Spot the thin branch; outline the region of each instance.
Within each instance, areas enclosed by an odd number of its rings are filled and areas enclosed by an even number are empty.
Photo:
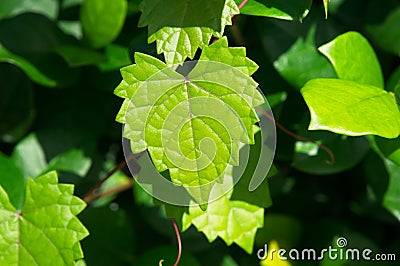
[[[95,199],[98,199],[97,194],[99,188],[112,176],[117,172],[122,169],[127,165],[127,162],[129,162],[134,159],[135,159],[143,154],[141,153],[137,154],[132,154],[125,160],[121,162],[114,168],[109,172],[108,172],[106,176],[90,189],[82,198],[87,204],[91,202]]]
[[[112,195],[118,194],[133,187],[133,178],[129,178],[128,181],[116,186],[106,190],[102,190],[98,192],[90,194],[85,200],[86,203],[88,204],[100,198]]]
[[[178,226],[175,219],[171,219],[173,224],[177,240],[178,244],[178,253],[177,258],[174,264],[174,266],[177,266],[179,263],[181,258],[182,250],[182,246],[181,239]]]
[[[238,9],[240,10],[248,1],[249,0],[243,0],[241,4],[238,5]]]
[[[290,136],[291,136],[296,139],[318,145],[318,147],[326,151],[330,158],[330,160],[327,160],[326,163],[331,165],[335,163],[335,157],[331,150],[326,146],[317,142],[302,136],[296,134],[292,132],[286,128],[281,124],[275,120],[272,116],[265,111],[257,107],[255,107],[256,110],[260,112],[267,118],[274,123],[280,129],[285,133]]]

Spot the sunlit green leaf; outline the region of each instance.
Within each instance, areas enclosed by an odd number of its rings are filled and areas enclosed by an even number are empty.
[[[382,71],[378,60],[373,49],[365,38],[360,34],[356,32],[348,32],[340,35],[330,42],[318,48],[331,62],[337,74],[340,79],[348,80],[375,86],[382,89],[384,85]]]
[[[241,14],[257,16],[271,17],[280,19],[291,20],[297,20],[301,21],[308,14],[312,4],[312,0],[288,0],[284,1],[276,0],[249,0],[240,10]],[[244,1],[241,0],[234,0],[238,5]]]
[[[103,47],[113,41],[117,37],[123,26],[127,12],[127,0],[115,0],[111,1],[107,0],[84,0],[81,10],[81,20],[84,37],[91,46],[95,48]]]
[[[74,186],[65,184],[58,184],[57,175],[54,171],[35,179],[29,178],[27,182],[25,200],[23,207],[21,211],[16,210],[11,204],[8,196],[4,189],[0,187],[0,221],[2,225],[0,229],[0,265],[75,265],[75,261],[83,257],[79,241],[88,235],[88,231],[75,216],[84,209],[86,204],[81,200],[73,195]]]
[[[154,0],[144,0],[141,4],[140,8],[142,12],[139,23],[140,27],[148,26],[148,39],[149,43],[156,41],[158,53],[163,53],[167,64],[172,64],[181,63],[188,57],[192,59],[197,49],[207,45],[213,35],[220,38],[223,34],[226,25],[231,25],[231,16],[240,13],[234,1],[235,0],[211,0],[207,1],[197,0],[187,0],[182,1],[178,0],[162,1]]]
[[[328,130],[336,133],[354,136],[373,134],[388,138],[395,138],[399,136],[400,132],[400,113],[393,95],[377,87],[363,84],[356,83],[351,81],[335,79],[313,79],[305,84],[301,92],[310,110],[311,115],[310,130]]]
[[[160,172],[169,169],[172,182],[186,188],[205,185],[215,181],[223,174],[228,164],[236,164],[238,160],[239,143],[254,143],[254,131],[253,124],[259,120],[252,108],[263,103],[263,98],[257,90],[257,83],[249,76],[257,70],[257,65],[246,57],[244,48],[228,48],[227,40],[223,38],[203,50],[200,60],[185,76],[169,68],[162,62],[152,57],[143,54],[135,53],[136,64],[123,68],[121,72],[124,79],[115,91],[117,95],[126,99],[117,117],[118,121],[125,123],[124,136],[131,140],[131,148],[133,153],[139,153],[147,148],[156,167]],[[198,188],[196,192],[190,191],[192,196],[207,202],[208,198],[208,192]],[[204,137],[214,144],[204,144],[199,147]],[[223,63],[235,62],[232,67]]]

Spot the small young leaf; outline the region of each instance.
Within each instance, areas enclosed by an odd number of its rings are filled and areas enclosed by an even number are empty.
[[[117,37],[123,26],[127,12],[127,0],[115,0],[111,1],[107,0],[85,0],[83,3],[80,14],[84,37],[92,47],[97,48],[103,47],[113,41]]]
[[[348,80],[375,86],[379,88],[383,88],[384,84],[381,68],[379,62],[373,49],[365,38],[357,32],[347,32],[337,37],[330,42],[318,48],[331,62],[337,74],[340,79]]]
[[[248,15],[269,17],[287,20],[297,20],[302,21],[303,18],[307,16],[311,7],[312,0],[287,0],[283,1],[279,0],[250,0],[241,8],[240,13],[243,14]],[[235,0],[236,4],[240,4],[244,0]]]
[[[201,209],[199,205],[193,205],[189,206],[189,213],[184,213],[182,220],[183,222],[183,232],[192,224],[200,231],[204,233],[210,242],[214,241],[219,236],[229,245],[235,243],[245,250],[248,254],[252,253],[255,236],[257,229],[263,227],[264,223],[264,209],[255,205],[253,205],[243,201],[234,201],[230,199],[232,193],[228,193],[216,200],[208,204],[208,207],[206,211]],[[227,184],[218,184],[213,187],[212,193],[217,193],[220,188]],[[232,176],[226,174],[224,182],[229,182],[229,177],[232,181]]]
[[[231,16],[240,13],[234,1],[235,0],[210,0],[206,1],[198,0],[171,0],[167,1],[149,0],[144,0],[141,4],[140,8],[142,12],[139,23],[140,27],[148,26],[148,43],[157,41],[157,53],[164,53],[166,63],[170,65],[184,62],[187,57],[193,58],[197,49],[207,45],[213,35],[219,38],[223,35],[224,29],[226,25],[231,25]]]
[[[55,172],[51,172],[35,179],[28,179],[26,189],[25,202],[21,211],[17,211],[11,204],[8,196],[4,189],[0,187],[0,222],[2,226],[0,230],[0,265],[75,265],[76,260],[83,258],[83,255],[79,241],[86,237],[88,233],[87,229],[83,226],[76,216],[85,208],[85,203],[81,200],[73,195],[73,186],[65,184],[58,184],[57,175]]]
[[[387,138],[395,138],[399,136],[400,132],[400,113],[393,95],[377,87],[345,80],[333,79],[313,79],[305,84],[301,92],[310,110],[311,115],[310,130],[328,130],[337,133],[353,136],[357,136],[371,134],[378,135]]]

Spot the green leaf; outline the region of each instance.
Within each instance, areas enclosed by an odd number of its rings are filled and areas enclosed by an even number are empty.
[[[281,75],[291,84],[296,88],[299,89],[308,81],[314,78],[335,78],[336,76],[334,69],[327,59],[319,53],[315,45],[315,36],[316,26],[313,26],[310,30],[306,39],[300,38],[296,41],[288,51],[283,54],[274,62],[274,66]]]
[[[273,93],[266,95],[267,100],[271,108],[273,108],[286,101],[287,95],[288,94],[284,91],[281,92]]]
[[[390,76],[387,82],[386,88],[388,91],[392,91],[395,92],[396,88],[400,87],[400,66],[396,68]]]
[[[131,64],[131,60],[130,60],[128,48],[126,47],[121,46],[113,44],[111,44],[105,47],[105,55],[107,60],[99,65],[100,70],[105,71],[113,71],[121,68],[130,64]]]
[[[301,92],[310,110],[311,115],[310,130],[328,130],[337,133],[353,136],[357,136],[371,134],[378,135],[387,138],[395,138],[399,136],[400,132],[400,113],[393,95],[377,87],[373,86],[356,83],[351,81],[334,79],[313,79],[305,84]]]
[[[76,217],[85,207],[85,203],[81,200],[73,195],[73,185],[62,184],[58,184],[57,175],[55,172],[51,172],[35,179],[28,179],[26,187],[25,203],[21,211],[17,211],[11,204],[8,196],[2,187],[0,190],[0,221],[2,225],[0,229],[0,265],[75,265],[75,261],[83,257],[79,241],[88,235],[88,231]]]
[[[396,55],[400,55],[400,31],[398,30],[398,26],[400,18],[400,7],[398,7],[389,14],[386,18],[384,22],[378,25],[367,25],[366,30],[371,36],[373,40],[378,46],[384,50]]]
[[[72,149],[57,156],[50,161],[48,166],[46,172],[51,170],[62,171],[70,172],[82,177],[86,175],[91,165],[91,158],[85,157],[82,150]]]
[[[82,30],[80,21],[63,21],[59,20],[57,24],[57,25],[59,28],[61,30],[66,34],[73,36],[77,39],[81,40],[82,38]]]
[[[201,209],[199,205],[192,204],[189,208],[189,213],[184,213],[182,220],[183,220],[183,232],[192,224],[200,231],[205,234],[209,242],[214,241],[218,236],[223,239],[226,243],[228,245],[235,243],[245,250],[248,254],[252,253],[255,236],[257,229],[263,227],[264,223],[264,209],[243,201],[234,201],[230,199],[232,193],[228,193],[214,201],[209,203],[206,211]],[[218,184],[213,187],[213,191],[210,193],[220,193],[219,191],[224,184]],[[224,182],[228,182],[229,176],[228,174],[225,178]],[[232,182],[232,176],[230,176],[230,182]]]
[[[21,209],[23,204],[25,193],[25,179],[22,173],[11,159],[0,153],[0,185],[5,191],[8,194],[10,201],[16,209]]]
[[[234,180],[239,180],[235,185],[230,199],[233,200],[243,201],[256,206],[266,208],[270,207],[272,204],[268,183],[268,178],[265,178],[255,191],[249,191],[249,185],[257,166],[260,157],[261,149],[269,148],[261,144],[267,140],[262,140],[260,132],[255,135],[255,144],[250,146],[250,153],[249,157],[247,157],[243,148],[240,151],[239,167],[244,164],[246,167],[243,173],[239,171],[234,167],[232,173]],[[274,175],[278,172],[275,166],[273,164],[271,168],[267,173],[267,170],[263,172],[265,177],[270,177]],[[271,152],[270,150],[266,152]]]
[[[85,0],[82,6],[80,15],[84,37],[91,46],[95,48],[103,47],[113,41],[117,37],[123,26],[127,12],[127,0],[115,0],[111,1],[107,0]]]
[[[383,156],[390,160],[398,165],[400,165],[400,137],[399,137],[395,139],[388,139],[376,137],[375,139],[376,141],[377,146],[381,152]]]
[[[318,48],[331,62],[337,74],[340,79],[348,80],[375,86],[379,88],[383,88],[384,84],[381,68],[378,60],[373,49],[365,38],[360,34],[356,32],[348,32],[340,35],[330,42]]]
[[[19,142],[13,150],[12,157],[15,163],[21,170],[25,178],[29,177],[34,178],[40,175],[47,167],[47,165],[44,152],[35,134],[32,133]]]
[[[193,58],[197,49],[201,48],[209,43],[213,35],[219,38],[223,35],[224,29],[226,25],[231,25],[231,16],[240,13],[234,0],[211,0],[207,1],[197,0],[172,0],[168,1],[150,0],[144,0],[141,4],[140,8],[142,12],[139,23],[139,27],[148,26],[148,43],[156,41],[158,53],[164,53],[165,60],[167,64],[171,65],[184,62],[187,57]]]
[[[30,0],[14,0],[10,1],[0,1],[0,19],[16,16],[20,14],[29,12],[41,14],[46,16],[52,19],[56,18],[58,14],[58,1],[54,0],[35,0],[34,3]]]
[[[19,67],[34,81],[42,85],[46,86],[53,87],[56,85],[56,81],[47,76],[40,71],[39,69],[24,58],[13,53],[9,51],[0,44],[0,62],[6,62],[12,64],[13,64]]]
[[[121,72],[124,79],[116,89],[115,94],[126,99],[117,117],[118,122],[125,123],[124,136],[131,140],[131,148],[133,153],[139,153],[147,148],[154,164],[159,172],[169,169],[172,182],[185,187],[196,200],[207,202],[209,190],[204,191],[199,187],[196,191],[193,187],[208,185],[217,180],[224,172],[228,164],[234,164],[238,162],[239,150],[239,143],[254,143],[254,131],[253,124],[259,120],[253,108],[265,102],[261,94],[256,90],[257,84],[250,76],[257,68],[257,64],[246,58],[244,48],[228,48],[227,39],[223,38],[208,47],[204,47],[200,59],[195,66],[191,65],[186,77],[170,68],[159,60],[147,55],[136,53],[135,58],[136,64],[123,68]],[[236,62],[233,67],[224,63]]]
[[[51,87],[60,86],[66,86],[71,84],[76,80],[78,73],[76,69],[70,69],[63,59],[53,51],[61,43],[71,43],[76,41],[73,37],[65,35],[57,26],[56,23],[41,15],[30,13],[26,13],[6,20],[0,21],[0,60],[4,62],[9,62],[21,67],[33,80],[43,85]]]
[[[358,164],[365,156],[369,150],[369,142],[363,137],[346,137],[328,132],[319,132],[321,131],[313,132],[307,131],[309,132],[301,132],[297,134],[315,141],[329,148],[335,157],[334,163],[330,163],[331,159],[325,150],[321,149],[317,144],[300,141],[296,141],[295,146],[295,152],[292,163],[293,167],[301,171],[308,173],[322,175],[338,173],[352,168]]]
[[[110,206],[93,208],[92,206],[87,208],[79,215],[80,219],[90,230],[90,235],[81,242],[85,255],[85,259],[88,265],[99,266],[122,265],[132,265],[132,254],[135,254],[137,236],[135,232],[136,227],[132,226],[129,217],[125,211],[121,208],[117,210],[111,210]]]
[[[57,47],[56,46],[55,50],[58,54],[62,56],[69,66],[74,67],[78,67],[88,65],[93,65],[101,63],[101,62],[105,61],[105,57],[101,54],[92,50],[86,48],[73,45],[61,45]]]
[[[34,100],[34,94],[31,81],[29,79],[18,67],[10,64],[0,63],[0,88],[1,86],[0,95],[0,140],[7,142],[15,142],[26,134],[29,130],[35,117]]]
[[[81,5],[84,0],[63,0],[61,6],[62,9],[66,9],[79,5]]]
[[[312,0],[288,0],[284,1],[276,0],[250,0],[241,8],[240,13],[243,14],[248,15],[269,17],[287,20],[297,20],[302,21],[302,19],[306,17],[311,7]],[[236,4],[240,4],[243,0],[235,0]]]
[[[389,182],[389,184],[383,200],[383,206],[385,206],[399,221],[400,219],[400,166],[394,163],[387,159],[384,159],[384,163],[386,167],[388,173],[390,177]]]

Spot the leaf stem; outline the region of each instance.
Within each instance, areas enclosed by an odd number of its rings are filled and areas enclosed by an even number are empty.
[[[87,204],[91,203],[94,200],[99,198],[106,195],[104,194],[106,193],[98,193],[98,189],[113,175],[120,170],[124,168],[127,164],[127,162],[129,162],[134,159],[135,159],[140,156],[141,156],[142,152],[138,154],[132,154],[125,160],[121,162],[109,172],[108,172],[106,176],[91,188],[82,198]],[[107,193],[108,196],[111,193]]]
[[[326,151],[330,158],[330,160],[326,160],[327,164],[331,165],[335,163],[335,157],[332,151],[326,146],[317,142],[302,136],[298,135],[284,127],[284,126],[277,121],[269,114],[265,111],[257,107],[255,107],[256,110],[260,112],[267,118],[274,123],[280,129],[285,133],[290,136],[296,139],[307,142],[315,144],[320,148]]]
[[[241,2],[238,6],[239,11],[248,1],[249,0],[243,0],[242,3]]]
[[[182,250],[182,246],[181,239],[178,226],[175,219],[171,219],[173,224],[174,229],[176,236],[178,244],[178,253],[177,258],[174,264],[174,266],[177,266],[179,263],[181,258]]]

